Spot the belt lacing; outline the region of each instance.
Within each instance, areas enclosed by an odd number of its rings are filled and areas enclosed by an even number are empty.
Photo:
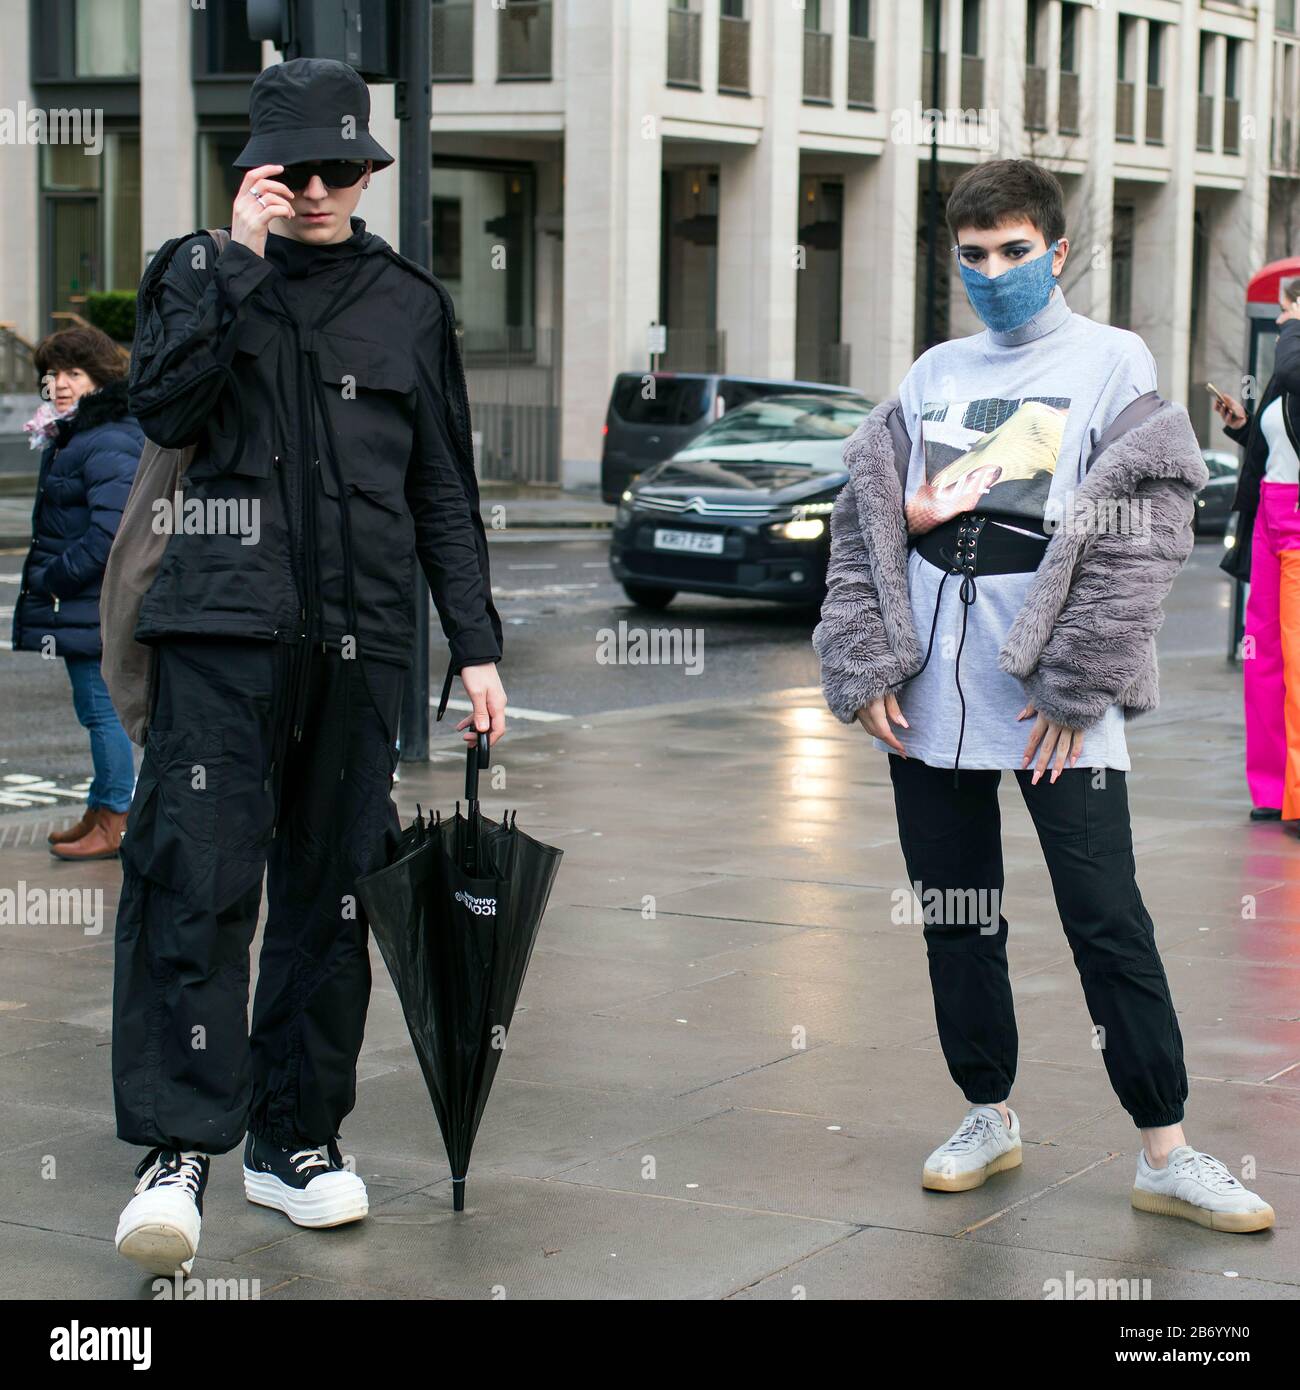
[[[960,517],[957,536],[957,553],[953,556],[946,547],[940,547],[939,554],[948,566],[942,578],[937,592],[926,654],[921,666],[898,688],[914,679],[924,671],[932,654],[943,590],[950,575],[960,574],[959,598],[963,606],[961,634],[955,660],[954,677],[960,704],[959,736],[954,763],[954,787],[959,786],[959,766],[966,719],[966,704],[960,680],[960,661],[966,635],[969,611],[977,596],[975,575],[976,543],[987,519],[981,513]]]

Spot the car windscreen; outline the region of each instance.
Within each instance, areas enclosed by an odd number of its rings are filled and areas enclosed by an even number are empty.
[[[626,375],[616,378],[612,400],[612,409],[621,421],[628,424],[654,426],[680,426],[696,424],[707,413],[709,402],[709,384],[707,379],[698,378]]]
[[[779,443],[848,439],[873,407],[870,402],[847,400],[843,398],[789,397],[768,397],[730,411],[699,434],[691,443],[692,451],[717,446],[766,442]]]

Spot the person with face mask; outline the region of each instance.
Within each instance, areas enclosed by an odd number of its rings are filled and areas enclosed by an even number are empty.
[[[1208,475],[1185,411],[1157,394],[1155,361],[1138,336],[1072,312],[1058,283],[1069,252],[1061,184],[1031,161],[1001,160],[972,167],[955,185],[946,210],[960,276],[985,331],[934,346],[914,363],[895,398],[876,408],[844,448],[850,477],[833,508],[827,593],[814,639],[828,706],[843,723],[859,722],[888,759],[908,880],[920,899],[939,1038],[951,1074],[971,1107],[957,1129],[923,1164],[922,1185],[936,1191],[965,1191],[1022,1162],[1020,1120],[1007,1104],[1016,1071],[1018,1038],[1007,965],[998,787],[1002,771],[1014,773],[1038,836],[1110,1083],[1142,1135],[1131,1205],[1226,1231],[1258,1230],[1273,1224],[1273,1210],[1211,1157],[1190,1147],[1181,1128],[1188,1088],[1179,1028],[1149,915],[1138,892],[1127,799],[1125,719],[1157,704],[1155,645],[1165,595],[1191,549],[1194,496]]]

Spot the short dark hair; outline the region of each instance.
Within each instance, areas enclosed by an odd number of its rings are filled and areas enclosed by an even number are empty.
[[[1006,159],[976,164],[959,178],[953,188],[946,207],[946,215],[950,233],[956,243],[960,229],[992,230],[1012,222],[1029,221],[1040,231],[1049,246],[1065,234],[1064,194],[1061,184],[1051,172],[1028,160]]]
[[[1296,278],[1283,285],[1283,292],[1290,301],[1294,302],[1300,300],[1300,278]]]
[[[127,363],[114,340],[101,330],[90,325],[75,325],[51,334],[41,341],[33,355],[33,362],[41,377],[60,370],[81,369],[100,387],[111,381],[119,380],[127,376]]]

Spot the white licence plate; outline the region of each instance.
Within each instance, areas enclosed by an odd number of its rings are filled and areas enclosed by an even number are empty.
[[[663,529],[656,529],[654,535],[654,545],[656,549],[709,554],[722,554],[724,538],[723,533],[696,531],[683,531]]]

